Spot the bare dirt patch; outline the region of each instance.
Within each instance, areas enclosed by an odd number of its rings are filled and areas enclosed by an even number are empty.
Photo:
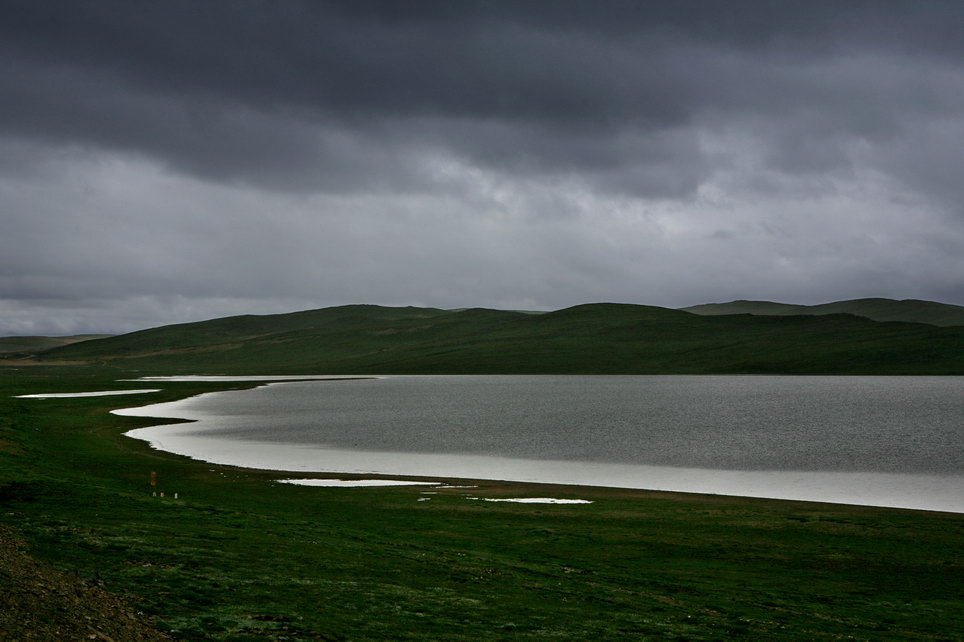
[[[25,543],[18,539],[10,529],[0,526],[0,638],[8,640],[64,641],[83,640],[146,642],[167,641],[171,638],[151,627],[148,618],[136,612],[130,605],[91,582],[61,572],[33,558],[27,553]]]

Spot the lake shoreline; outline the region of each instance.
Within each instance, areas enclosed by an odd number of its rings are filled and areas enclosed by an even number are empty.
[[[838,504],[953,513],[964,513],[964,476],[866,472],[729,470],[569,461],[536,460],[505,457],[319,448],[311,444],[279,446],[275,443],[190,436],[197,418],[180,406],[190,399],[117,410],[112,414],[182,421],[131,430],[125,436],[146,441],[153,449],[216,464],[269,472],[308,474],[326,477],[357,475],[440,480],[456,484],[471,481],[646,491]],[[273,386],[292,381],[269,380],[255,387]],[[256,377],[246,377],[245,382],[256,383]],[[221,394],[214,391],[197,396]]]
[[[27,380],[15,372],[4,378],[1,404],[11,429],[0,428],[0,445],[0,494],[10,502],[0,521],[18,529],[36,557],[130,598],[161,629],[185,638],[236,639],[283,628],[286,636],[364,639],[425,638],[427,621],[437,639],[501,639],[539,631],[541,637],[580,639],[648,638],[859,639],[959,637],[964,629],[960,551],[962,515],[942,512],[642,490],[481,481],[472,489],[409,487],[316,488],[276,483],[291,474],[210,464],[150,448],[146,442],[121,436],[125,430],[165,421],[109,415],[108,411],[132,400],[111,397],[38,400],[10,398],[16,394],[107,389],[111,370],[85,377],[60,370]],[[186,383],[166,386],[155,397],[162,402],[252,385]],[[469,497],[496,499],[545,498],[588,500],[591,505],[472,501]]]

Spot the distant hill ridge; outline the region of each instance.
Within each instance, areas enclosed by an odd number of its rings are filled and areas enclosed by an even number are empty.
[[[95,364],[154,373],[234,374],[363,373],[428,374],[538,373],[553,374],[711,374],[740,373],[833,374],[964,374],[964,327],[939,327],[917,323],[882,323],[853,314],[791,315],[701,315],[682,310],[630,304],[596,303],[541,314],[476,308],[455,311],[430,308],[393,308],[370,305],[354,305],[263,316],[248,315],[166,326],[57,348],[37,356],[42,361]]]
[[[929,324],[939,326],[964,326],[964,307],[955,305],[914,299],[898,300],[882,298],[864,298],[809,306],[761,301],[738,300],[727,303],[713,303],[680,308],[685,311],[701,315],[721,315],[744,314],[771,316],[804,315],[850,314],[882,322],[895,321]]]
[[[76,335],[56,337],[40,336],[18,336],[0,337],[0,354],[36,353],[71,344],[111,336],[106,334],[89,334],[87,335]]]

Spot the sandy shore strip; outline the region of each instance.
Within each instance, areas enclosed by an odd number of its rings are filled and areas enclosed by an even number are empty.
[[[372,375],[179,375],[175,376],[147,376],[130,379],[121,379],[117,381],[134,382],[251,382],[312,381],[370,379],[379,379],[383,377]]]
[[[565,499],[540,497],[518,498],[484,498],[470,497],[466,499],[475,500],[480,499],[487,502],[504,502],[513,503],[536,504],[592,504],[593,500],[575,499]]]
[[[99,397],[103,396],[126,395],[152,393],[161,391],[161,389],[138,389],[134,390],[120,390],[71,393],[47,393],[19,395],[13,398],[34,398],[38,399],[55,398]]]
[[[314,487],[337,488],[383,487],[400,486],[430,486],[437,489],[464,488],[466,486],[454,486],[440,485],[436,482],[389,479],[326,479],[306,478],[276,479],[275,483]],[[483,498],[471,496],[464,498],[470,500],[480,500],[488,502],[499,502],[533,504],[588,504],[595,503],[591,500],[541,497],[505,498]],[[438,491],[422,491],[420,495],[438,495]],[[431,497],[421,497],[416,501],[429,501]]]
[[[307,479],[287,479],[275,480],[280,483],[305,486],[324,487],[338,487],[342,488],[353,487],[372,487],[395,486],[421,485],[438,486],[437,482],[410,481],[404,480],[382,479],[360,479],[354,480],[350,479],[346,480],[340,479]]]
[[[964,476],[820,471],[758,471],[720,470],[591,462],[517,459],[479,455],[438,454],[331,449],[310,445],[282,444],[194,435],[196,423],[155,426],[128,431],[125,435],[146,441],[154,448],[208,462],[255,469],[301,473],[402,476],[456,480],[508,480],[526,483],[605,487],[823,502],[964,513]],[[132,416],[169,416],[191,418],[191,413],[182,413],[175,403],[112,412]]]

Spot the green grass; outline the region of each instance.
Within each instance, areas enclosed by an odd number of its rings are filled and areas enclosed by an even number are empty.
[[[34,555],[83,577],[98,578],[179,638],[231,640],[296,639],[838,639],[961,639],[964,635],[964,564],[961,554],[964,516],[916,511],[648,492],[482,482],[479,490],[448,490],[419,503],[422,487],[327,489],[272,484],[282,474],[217,466],[156,452],[119,434],[148,420],[106,414],[109,408],[163,401],[240,384],[165,383],[163,392],[140,397],[31,400],[11,399],[16,394],[140,387],[113,381],[122,371],[49,368],[0,372],[0,521],[15,526],[32,545]],[[462,496],[469,491],[480,496],[555,496],[594,499],[591,505],[524,505],[471,501]],[[150,497],[149,471],[156,471],[164,499]]]
[[[172,373],[512,373],[659,374],[782,373],[791,374],[964,374],[964,327],[941,327],[912,323],[883,323],[851,315],[801,316],[703,316],[652,306],[593,304],[537,315],[506,311],[475,309],[454,312],[431,309],[349,306],[282,315],[236,317],[165,327],[60,348],[41,355],[52,362],[71,361]]]

